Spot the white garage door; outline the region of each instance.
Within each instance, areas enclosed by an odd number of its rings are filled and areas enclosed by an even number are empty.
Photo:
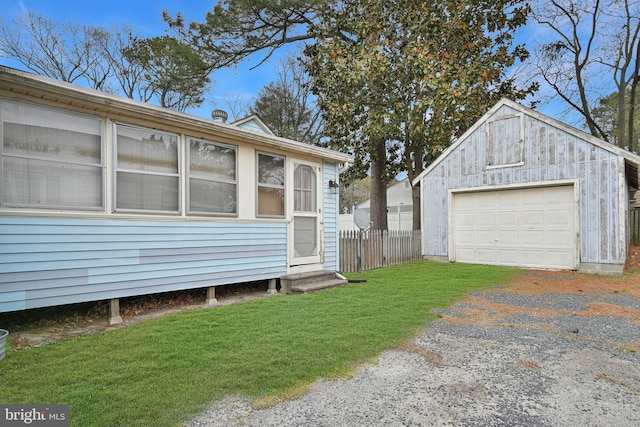
[[[454,194],[453,240],[455,261],[461,262],[555,269],[572,269],[576,267],[576,230],[574,194],[573,186],[548,187],[465,193]]]

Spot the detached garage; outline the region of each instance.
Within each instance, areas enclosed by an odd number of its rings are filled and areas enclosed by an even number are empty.
[[[503,99],[487,113],[450,147],[413,182],[421,184],[423,251],[424,258],[446,261],[514,266],[544,269],[574,269],[590,272],[622,273],[626,259],[628,243],[628,216],[630,196],[638,187],[638,168],[640,157],[511,101]]]

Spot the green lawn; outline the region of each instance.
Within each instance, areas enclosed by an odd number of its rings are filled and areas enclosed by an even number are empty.
[[[508,283],[515,271],[507,268],[422,261],[365,272],[366,283],[354,284],[310,294],[282,296],[238,304],[175,314],[126,328],[14,353],[8,348],[6,359],[0,363],[0,403],[70,403],[72,426],[173,426],[191,418],[216,400],[228,395],[241,395],[256,399],[276,395],[285,396],[303,388],[317,377],[343,375],[360,363],[387,349],[405,342],[436,316],[429,311],[435,307],[445,307],[471,291]]]

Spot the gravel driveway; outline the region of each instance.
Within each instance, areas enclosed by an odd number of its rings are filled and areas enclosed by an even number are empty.
[[[267,409],[253,409],[247,399],[230,397],[219,402],[187,425],[192,426],[634,426],[640,425],[640,280],[628,281],[567,273],[529,272],[513,286],[472,294],[449,309],[440,311],[441,317],[404,347],[382,353],[375,364],[361,366],[349,380],[317,380],[300,399],[282,402]]]

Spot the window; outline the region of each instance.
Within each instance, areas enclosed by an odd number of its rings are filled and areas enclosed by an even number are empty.
[[[257,188],[258,192],[257,197],[258,201],[257,206],[257,215],[262,216],[285,217],[285,157],[261,153],[257,153],[257,175],[258,179]]]
[[[115,206],[116,210],[128,210],[179,213],[179,172],[178,135],[146,128],[141,128],[118,124],[116,128],[116,189]]]
[[[297,165],[294,174],[294,210],[300,212],[316,212],[316,174],[312,167],[307,165]]]
[[[2,181],[0,192],[2,206],[67,209],[103,209],[103,168],[101,139],[102,129],[102,121],[98,119],[31,105],[14,101],[2,101],[0,135],[1,133],[1,171]]]
[[[487,142],[486,147],[487,163],[487,167],[500,167],[517,165],[523,163],[523,129],[522,122],[523,118],[522,114],[516,114],[512,115],[502,116],[487,121]]]
[[[236,164],[237,152],[236,147],[211,142],[197,139],[190,139],[189,147],[189,211],[194,213],[213,214],[228,214],[232,215],[237,213],[237,168]]]

